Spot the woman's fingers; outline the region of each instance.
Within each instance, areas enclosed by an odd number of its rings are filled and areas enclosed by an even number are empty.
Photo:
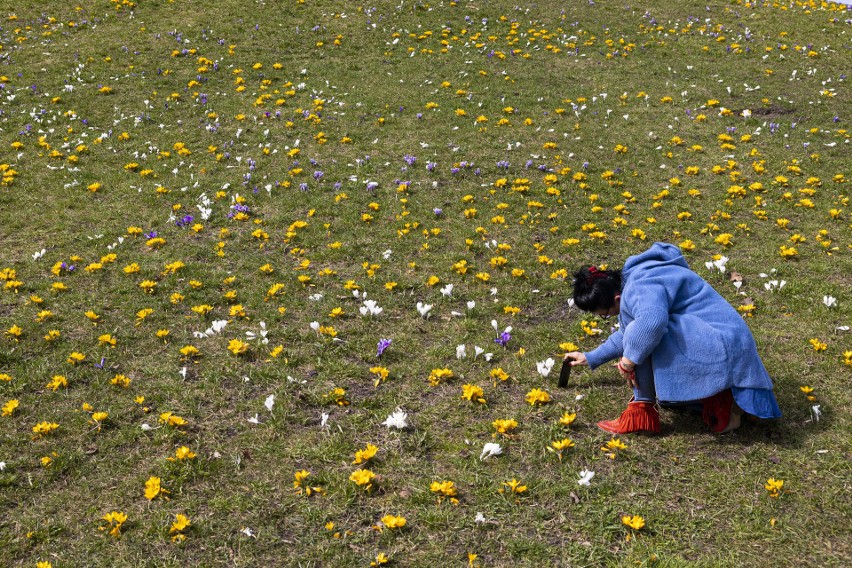
[[[585,355],[580,352],[570,352],[564,356],[563,360],[571,361],[571,366],[576,366],[587,365],[587,361]]]

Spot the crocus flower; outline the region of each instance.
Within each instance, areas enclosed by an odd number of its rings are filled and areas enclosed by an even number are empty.
[[[480,460],[485,458],[494,456],[501,455],[504,449],[497,443],[489,442],[484,445],[482,452],[480,456]]]
[[[404,429],[408,427],[407,419],[408,415],[402,409],[397,408],[395,412],[387,417],[386,421],[381,423],[390,429],[391,428]]]
[[[387,339],[383,338],[378,341],[377,347],[377,351],[376,358],[381,357],[385,351],[392,343],[392,339]]]
[[[463,344],[461,344],[456,346],[456,355],[457,359],[462,359],[466,357],[466,346]]]
[[[511,339],[511,334],[505,331],[504,331],[493,341],[503,347],[506,347],[508,343]]]
[[[537,362],[537,369],[540,375],[544,377],[547,377],[551,371],[555,363],[555,362],[551,357],[546,360],[541,362]]]

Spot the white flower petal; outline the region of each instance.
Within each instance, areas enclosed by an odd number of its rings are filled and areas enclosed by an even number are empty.
[[[501,455],[504,449],[497,443],[489,442],[484,445],[482,452],[480,456],[480,460],[490,457],[494,456]]]
[[[586,470],[582,470],[579,474],[580,478],[577,483],[582,486],[589,486],[591,481],[595,475],[595,471]]]
[[[385,422],[381,423],[389,428],[405,429],[408,425],[407,420],[408,416],[405,412],[398,408],[393,414],[389,415]]]

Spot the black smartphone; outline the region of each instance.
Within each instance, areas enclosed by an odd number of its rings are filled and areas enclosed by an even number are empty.
[[[564,359],[561,367],[558,386],[561,388],[567,388],[570,376],[571,370],[571,359]]]

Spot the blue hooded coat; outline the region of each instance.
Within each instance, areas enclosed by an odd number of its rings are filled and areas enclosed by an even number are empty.
[[[593,369],[622,355],[640,366],[651,364],[657,398],[662,401],[677,402],[701,400],[730,388],[736,402],[745,412],[763,418],[775,418],[782,415],[772,391],[773,384],[758,354],[754,339],[742,316],[703,279],[689,268],[679,249],[672,244],[656,243],[644,253],[628,258],[622,270],[622,287],[618,329],[599,347],[586,355],[589,366]]]

